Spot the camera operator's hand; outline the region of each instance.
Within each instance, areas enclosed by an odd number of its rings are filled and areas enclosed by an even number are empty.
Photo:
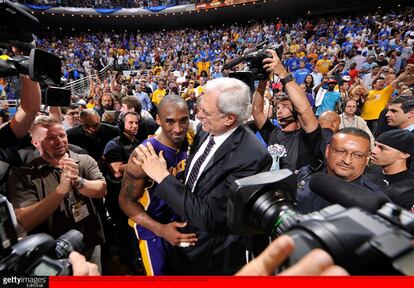
[[[284,67],[276,52],[273,50],[269,49],[265,51],[269,53],[272,55],[272,58],[266,58],[263,60],[264,68],[268,73],[271,73],[276,74],[279,78],[283,79],[284,78],[289,74]]]
[[[85,257],[77,252],[73,251],[69,256],[69,259],[72,265],[73,273],[74,276],[100,276],[97,265],[86,261]]]
[[[273,275],[276,268],[294,251],[294,241],[288,236],[281,236],[276,239],[257,257],[243,267],[235,276],[260,276]],[[303,275],[331,275],[344,276],[349,274],[342,268],[334,265],[333,261],[330,255],[324,251],[319,249],[315,249],[309,253],[296,264],[278,275],[288,276]]]

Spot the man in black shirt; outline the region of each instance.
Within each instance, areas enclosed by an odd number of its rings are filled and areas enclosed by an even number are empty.
[[[320,127],[304,92],[288,73],[285,69],[274,51],[267,50],[274,56],[264,60],[264,69],[280,77],[282,83],[287,91],[287,95],[283,94],[277,97],[276,110],[278,122],[282,128],[275,127],[270,121],[264,111],[264,100],[263,98],[267,82],[263,80],[259,82],[258,87],[253,96],[253,108],[252,113],[257,127],[262,137],[268,145],[279,144],[285,146],[287,153],[286,157],[281,158],[280,163],[280,168],[287,168],[294,171],[317,160],[322,158],[320,146],[322,135]]]
[[[67,130],[67,134],[69,143],[76,145],[83,148],[87,150],[88,154],[97,161],[100,168],[103,168],[103,152],[106,145],[110,140],[119,135],[119,132],[117,128],[111,125],[100,122],[100,118],[98,113],[93,109],[83,109],[80,115],[81,125],[72,128]]]
[[[377,166],[370,167],[368,175],[377,184],[381,186],[393,202],[406,209],[414,210],[414,173],[408,170],[407,163],[410,156],[414,154],[414,134],[407,130],[396,129],[385,132],[378,137],[375,142],[375,146],[371,153],[371,163]]]

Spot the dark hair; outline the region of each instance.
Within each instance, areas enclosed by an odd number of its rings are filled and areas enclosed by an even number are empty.
[[[134,115],[138,118],[138,122],[140,119],[140,115],[135,112],[129,112],[125,113],[122,117],[119,122],[119,129],[121,133],[123,133],[125,128],[125,120],[128,115]]]
[[[386,80],[382,77],[378,77],[380,78],[376,78],[372,83],[372,85],[376,84],[378,82],[376,81],[382,80]]]
[[[138,114],[140,114],[142,109],[142,106],[138,98],[134,96],[126,96],[121,100],[121,104],[126,104],[128,109],[134,108],[134,111]]]
[[[414,110],[414,96],[399,96],[397,97],[392,99],[390,103],[391,104],[402,104],[401,107],[404,113],[408,113],[410,111]]]
[[[369,142],[371,141],[370,137],[368,134],[368,133],[361,129],[353,127],[346,127],[337,131],[333,136],[334,136],[337,134],[354,135],[352,136],[360,137],[368,141]]]

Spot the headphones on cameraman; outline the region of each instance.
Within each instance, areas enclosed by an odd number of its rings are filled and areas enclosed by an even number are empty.
[[[119,127],[120,132],[123,133],[125,129],[125,120],[127,115],[133,115],[137,116],[138,120],[138,124],[140,120],[140,116],[135,112],[128,112],[124,114],[120,120],[118,125]]]

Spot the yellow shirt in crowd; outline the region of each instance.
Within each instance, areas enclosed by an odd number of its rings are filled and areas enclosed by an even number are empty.
[[[394,90],[391,84],[381,90],[370,90],[362,108],[361,117],[365,120],[377,120],[381,112],[386,106]]]
[[[162,99],[166,94],[166,89],[161,89],[163,90],[157,89],[153,92],[152,98],[152,102],[157,105],[159,105],[159,104]]]

